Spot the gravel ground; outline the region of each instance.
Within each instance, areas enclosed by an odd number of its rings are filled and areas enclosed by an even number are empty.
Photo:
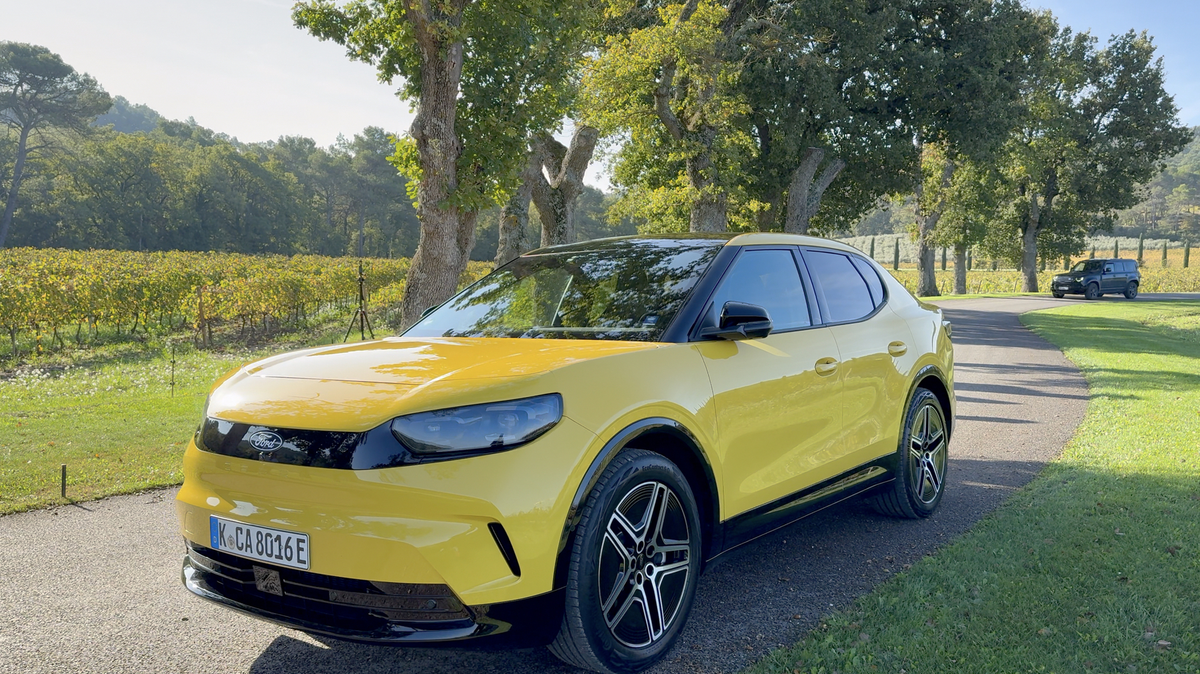
[[[1089,398],[1083,378],[1059,351],[1020,326],[1018,314],[1066,302],[1039,298],[946,301],[944,308],[954,327],[959,422],[952,440],[949,490],[937,514],[924,521],[899,521],[878,516],[857,501],[834,507],[722,557],[700,580],[698,599],[678,646],[653,672],[734,672],[763,656],[771,648],[796,641],[830,611],[846,605],[892,575],[955,538],[1029,480],[1061,449],[1083,416]],[[182,550],[173,509],[172,489],[0,517],[0,672],[425,672],[573,672],[543,649],[501,652],[385,648],[320,640],[221,609],[189,595],[178,580]]]

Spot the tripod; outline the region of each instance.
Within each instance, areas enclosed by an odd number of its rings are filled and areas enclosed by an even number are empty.
[[[357,322],[360,332],[360,340],[365,340],[365,335],[369,332],[373,340],[375,338],[366,307],[365,284],[365,280],[362,261],[360,259],[358,271],[358,289],[359,305],[354,315],[351,320],[345,336],[343,342],[347,341]]]

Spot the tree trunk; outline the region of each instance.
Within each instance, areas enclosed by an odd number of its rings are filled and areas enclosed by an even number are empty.
[[[835,158],[829,162],[818,177],[817,170],[825,155],[824,150],[810,146],[806,151],[800,164],[794,172],[788,190],[788,205],[784,229],[786,233],[807,234],[812,216],[816,214],[825,191],[847,164],[841,159]]]
[[[781,208],[783,201],[782,189],[775,189],[766,197],[767,208],[760,210],[755,214],[757,227],[760,232],[768,232],[774,227],[778,219],[778,214]]]
[[[493,265],[498,268],[519,256],[525,248],[525,231],[528,223],[529,207],[534,181],[542,179],[541,166],[535,155],[531,154],[529,161],[521,175],[520,183],[507,203],[500,210],[498,250]]]
[[[720,183],[717,168],[712,160],[712,148],[717,136],[717,129],[710,124],[704,123],[698,116],[689,120],[686,126],[671,107],[671,102],[676,99],[675,78],[678,65],[673,55],[663,60],[658,83],[654,93],[656,115],[674,141],[699,149],[692,149],[685,161],[685,169],[690,185],[697,193],[690,209],[690,232],[722,232],[727,230],[727,195]],[[684,6],[677,20],[677,25],[689,21],[699,5],[696,0],[689,0]]]
[[[686,162],[686,170],[691,186],[699,193],[691,205],[689,230],[693,232],[724,232],[728,229],[727,210],[727,194],[719,183],[716,167],[711,160],[711,146],[715,136],[715,129],[706,129],[703,133],[695,134],[705,149],[688,158]]]
[[[966,294],[967,266],[967,255],[966,246],[962,244],[956,244],[954,248],[955,252],[954,267],[954,294]]]
[[[946,205],[948,192],[955,172],[955,162],[951,159],[947,159],[943,168],[941,180],[941,193],[936,203],[930,207],[926,202],[923,173],[919,171],[915,185],[917,233],[917,258],[918,272],[917,297],[940,296],[936,281],[935,262],[935,248],[932,244],[932,237]]]
[[[0,224],[0,249],[4,248],[7,237],[15,211],[19,189],[23,177],[23,173],[27,152],[27,144],[30,128],[23,126],[20,132],[10,187],[7,195],[5,207]]]
[[[1031,193],[1029,219],[1022,234],[1022,261],[1021,265],[1023,280],[1022,292],[1038,292],[1037,265],[1037,238],[1040,227],[1040,209],[1038,203],[1038,193]]]
[[[542,135],[535,141],[534,155],[538,164],[536,174],[531,175],[531,195],[542,222],[541,246],[566,244],[575,240],[574,214],[577,200],[584,187],[583,179],[599,136],[599,130],[586,126],[578,126],[568,149],[547,133]]]
[[[474,241],[475,213],[461,211],[449,201],[458,186],[457,163],[463,149],[455,128],[456,112],[463,62],[463,45],[461,41],[449,42],[438,26],[429,26],[430,17],[417,16],[415,29],[421,61],[421,87],[416,114],[410,132],[416,144],[421,172],[417,193],[418,206],[417,210],[421,225],[419,243],[408,272],[401,308],[401,326],[406,329],[417,321],[425,310],[442,302],[455,292]],[[456,17],[444,17],[440,19],[456,25],[461,21],[461,6]],[[415,16],[431,10],[413,9]]]

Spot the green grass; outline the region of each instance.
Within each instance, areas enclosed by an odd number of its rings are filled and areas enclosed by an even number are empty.
[[[1005,673],[1012,672],[1200,672],[1200,417],[1200,302],[1138,302],[1084,304],[1024,315],[1025,324],[1062,349],[1085,372],[1092,395],[1086,418],[1060,458],[1049,464],[1042,474],[966,535],[859,600],[852,608],[831,616],[796,646],[776,651],[747,671],[752,673],[957,672]]]
[[[306,328],[305,332],[277,336],[274,343],[249,347],[231,347],[222,351],[196,351],[189,343],[176,349],[175,388],[172,397],[170,357],[161,344],[129,342],[45,354],[0,372],[0,515],[64,502],[60,495],[60,464],[68,465],[68,500],[77,501],[177,484],[182,481],[181,460],[184,448],[198,424],[203,402],[212,382],[224,372],[274,352],[342,340],[349,316],[336,315]],[[390,330],[376,328],[376,336],[390,334]]]

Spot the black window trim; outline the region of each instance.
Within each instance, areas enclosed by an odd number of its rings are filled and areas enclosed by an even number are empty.
[[[805,294],[810,321],[810,325],[778,330],[772,329],[770,336],[824,327],[823,313],[817,308],[816,292],[809,277],[807,267],[796,245],[780,244],[764,244],[760,245],[737,246],[736,256],[731,257],[719,275],[713,273],[715,279],[707,289],[702,302],[697,301],[698,309],[688,336],[687,342],[712,341],[699,335],[700,330],[705,327],[704,322],[708,315],[713,296],[740,257],[750,251],[779,250],[790,252],[797,269]]]
[[[819,285],[819,280],[815,276],[812,280],[814,289],[818,290],[816,294],[824,326],[831,326],[849,325],[869,320],[878,314],[889,303],[890,295],[887,282],[880,276],[879,280],[883,288],[883,297],[880,303],[868,314],[857,319],[835,322],[831,321],[823,290]],[[863,260],[879,276],[879,271],[871,260],[854,252],[816,246],[800,246],[799,251],[802,258],[806,252],[840,254],[850,258],[857,257]],[[858,266],[851,261],[851,266],[868,287],[868,295],[870,296],[869,284],[862,274]]]

